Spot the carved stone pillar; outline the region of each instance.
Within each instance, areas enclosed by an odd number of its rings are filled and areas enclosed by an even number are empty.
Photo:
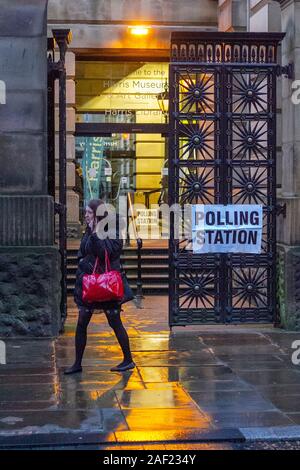
[[[67,131],[67,234],[68,238],[80,238],[81,234],[81,225],[79,221],[79,195],[74,191],[75,183],[75,166],[74,162],[75,158],[75,139],[74,135],[75,131],[75,120],[76,120],[75,105],[75,53],[68,51],[66,54],[66,71],[67,75],[66,90],[67,112],[66,111]],[[59,136],[57,131],[56,140],[56,148],[55,152],[57,160],[56,166],[58,172],[59,140]],[[56,105],[56,129],[58,129],[58,100]],[[57,191],[59,178],[57,173],[56,179]],[[58,98],[58,87],[56,90],[56,101]]]
[[[218,7],[219,16],[218,14],[219,31],[224,31],[228,32],[235,31],[247,31],[247,0],[219,0]]]
[[[279,3],[273,0],[250,0],[249,2],[250,12],[249,19],[250,31],[265,32],[276,32],[281,31],[281,15]]]
[[[292,85],[293,80],[282,78],[282,186],[278,203],[286,205],[286,217],[280,216],[278,220],[278,228],[277,232],[279,261],[278,279],[279,285],[279,300],[281,323],[284,327],[292,329],[300,329],[300,208],[300,130],[299,126],[300,118],[300,104],[293,104],[292,97],[293,92]],[[295,79],[300,79],[300,31],[298,27],[300,19],[300,0],[281,0],[282,30],[287,33],[282,45],[282,64],[286,65],[293,61],[295,68]]]
[[[47,38],[46,34],[47,0],[2,0],[0,20],[0,78],[6,85],[6,97],[5,104],[0,104],[0,166],[1,170],[0,177],[0,336],[26,335],[31,336],[52,336],[58,334],[60,327],[60,263],[58,249],[54,244],[53,223],[54,217],[53,198],[48,196],[47,179]]]

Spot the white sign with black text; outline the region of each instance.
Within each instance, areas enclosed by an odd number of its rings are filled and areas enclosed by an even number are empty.
[[[201,205],[192,205],[192,231],[193,253],[244,253],[261,254],[261,249],[263,218],[262,205]]]

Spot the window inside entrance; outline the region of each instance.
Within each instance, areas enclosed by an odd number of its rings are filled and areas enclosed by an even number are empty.
[[[77,181],[76,186],[80,197],[81,215],[82,221],[84,208],[89,200],[95,198],[100,198],[118,208],[119,197],[131,193],[131,200],[136,204],[142,204],[149,210],[152,205],[167,203],[167,184],[168,184],[166,151],[167,139],[158,134],[131,134],[123,133],[114,134],[110,137],[76,137],[76,175]]]
[[[167,115],[163,100],[158,101],[158,96],[166,92],[168,88],[168,62],[128,62],[78,61],[76,65],[76,98],[77,122],[126,123],[166,123]]]
[[[76,187],[80,197],[81,215],[82,221],[84,208],[88,200],[95,198],[101,198],[117,207],[120,196],[130,193],[132,202],[142,204],[149,210],[153,204],[160,204],[167,201],[167,138],[161,133],[155,132],[152,126],[167,124],[168,114],[168,62],[117,62],[95,61],[78,61],[76,67],[76,121],[93,127],[93,136],[83,135],[76,137]],[[134,132],[133,127],[137,124],[142,126],[145,131]]]

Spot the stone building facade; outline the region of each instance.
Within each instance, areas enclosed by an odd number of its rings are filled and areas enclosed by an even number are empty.
[[[80,236],[79,209],[79,196],[74,192],[75,180],[75,146],[76,106],[76,65],[87,56],[90,61],[92,56],[97,60],[119,60],[123,57],[134,56],[138,58],[155,56],[159,60],[168,60],[169,55],[170,37],[172,31],[208,31],[213,30],[228,31],[261,31],[268,32],[281,31],[281,11],[279,2],[271,0],[207,0],[199,2],[192,0],[185,2],[184,7],[180,2],[161,0],[154,1],[142,0],[129,1],[109,0],[90,0],[76,2],[76,8],[71,0],[60,1],[56,0],[49,0],[48,11],[48,36],[53,28],[70,28],[73,36],[72,43],[67,54],[67,141],[68,163],[67,169],[68,203],[68,235],[75,238]],[[281,144],[282,140],[281,109],[281,87],[279,83],[278,104],[278,183],[281,188],[282,172],[282,155]],[[128,26],[136,21],[152,27],[152,36],[137,40],[128,34]],[[291,2],[282,2],[283,11],[286,11],[285,5]],[[77,95],[81,92],[77,90]]]
[[[162,57],[168,55],[170,36],[171,31],[182,30],[201,31],[205,30],[269,32],[282,31],[287,32],[283,43],[281,57],[282,64],[295,63],[295,72],[297,78],[298,64],[298,34],[296,26],[300,5],[298,1],[286,0],[281,1],[265,0],[235,0],[203,1],[199,2],[192,0],[184,3],[162,0],[152,1],[142,0],[117,2],[113,0],[100,2],[91,0],[77,3],[75,8],[72,1],[49,0],[48,23],[49,30],[54,26],[69,26],[73,33],[73,41],[69,55],[69,131],[69,156],[70,162],[74,157],[74,146],[72,142],[75,114],[73,106],[76,101],[74,94],[74,62],[78,56],[92,52],[95,57],[108,56],[117,56],[120,52],[120,46],[125,51],[131,49],[138,55],[141,50],[143,54],[156,50]],[[291,80],[279,78],[278,88],[277,169],[278,203],[286,205],[286,217],[278,216],[279,280],[279,299],[282,321],[286,327],[299,328],[300,300],[299,262],[298,248],[300,240],[300,224],[297,223],[299,210],[299,170],[297,120],[298,107],[291,102],[292,86]],[[134,43],[126,33],[129,24],[136,21],[145,23],[153,27],[155,33],[151,38],[140,43]],[[74,168],[69,162],[69,225],[76,226],[78,210],[76,196],[72,191],[73,178],[70,173],[74,173]],[[83,7],[77,8],[78,3]]]
[[[96,61],[116,61],[120,63],[135,57],[139,62],[143,57],[146,64],[155,57],[158,63],[164,61],[167,67],[169,56],[171,31],[182,30],[217,30],[218,26],[217,1],[205,0],[199,2],[192,0],[185,1],[184,8],[179,1],[157,0],[121,0],[83,0],[75,3],[69,0],[60,1],[56,0],[50,0],[48,8],[48,36],[53,28],[70,28],[72,32],[72,43],[67,54],[67,121],[68,165],[68,236],[77,238],[80,234],[79,213],[79,196],[73,190],[75,183],[75,140],[74,136],[76,117],[76,92],[77,94],[77,111],[79,106],[79,96],[83,87],[74,83],[89,72],[84,69],[84,65],[89,63],[96,69]],[[144,38],[137,38],[129,34],[128,27],[135,22],[141,22],[151,28],[151,34]],[[159,177],[156,182],[151,181],[143,190],[152,189],[159,185]],[[95,77],[100,76],[95,72]]]
[[[79,207],[81,199],[74,189],[76,179],[75,168],[76,148],[75,133],[78,109],[77,74],[81,64],[94,61],[124,62],[128,59],[149,62],[168,63],[171,31],[286,31],[281,52],[282,65],[293,61],[297,80],[300,64],[299,50],[300,34],[297,26],[300,15],[300,0],[185,0],[99,0],[4,0],[2,6],[7,12],[0,17],[0,79],[6,81],[9,100],[6,109],[0,105],[1,134],[0,219],[0,333],[6,335],[27,335],[46,336],[56,335],[59,330],[59,257],[57,247],[53,245],[53,202],[47,194],[46,117],[45,107],[46,99],[46,21],[49,37],[53,28],[71,28],[73,39],[66,57],[67,71],[67,202],[68,234],[70,238],[79,238],[81,231]],[[286,207],[286,216],[278,216],[278,248],[279,253],[278,292],[282,326],[292,329],[300,329],[300,222],[300,135],[297,125],[300,106],[292,103],[292,80],[279,77],[277,151],[278,202]],[[147,25],[151,31],[148,36],[136,38],[128,34],[128,27],[137,23]],[[141,180],[150,182],[146,189],[156,185],[158,176],[148,176],[141,158]],[[11,219],[10,229],[6,224]]]

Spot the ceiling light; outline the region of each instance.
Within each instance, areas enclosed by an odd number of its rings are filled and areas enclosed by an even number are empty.
[[[131,26],[129,27],[130,31],[131,34],[137,36],[144,36],[148,35],[149,31],[150,28],[146,26],[138,25],[140,26]]]

